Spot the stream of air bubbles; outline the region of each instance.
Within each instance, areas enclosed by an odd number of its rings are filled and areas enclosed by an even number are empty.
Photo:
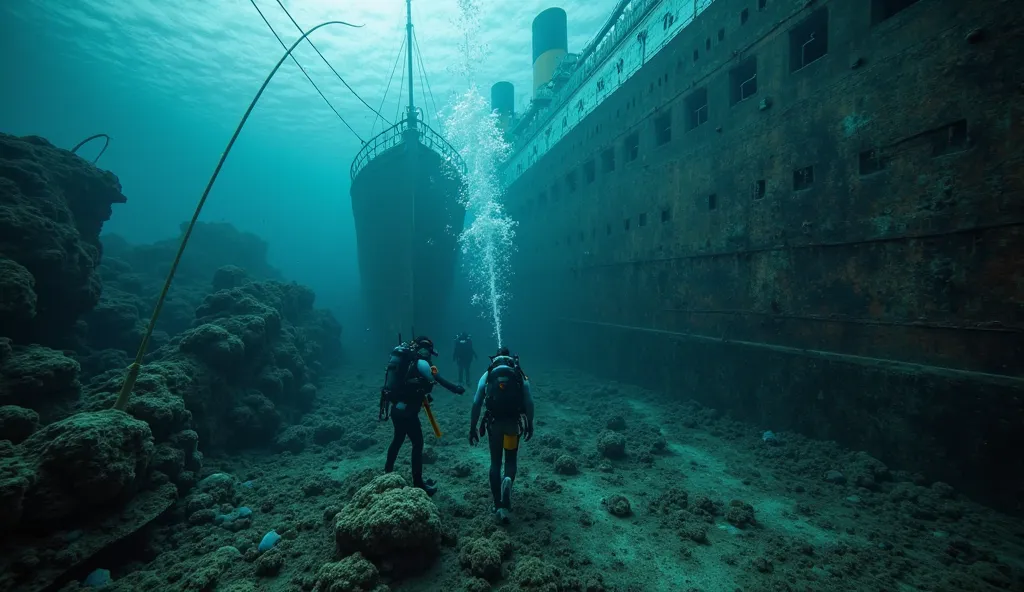
[[[501,205],[502,187],[498,170],[512,150],[498,124],[497,115],[491,111],[488,99],[479,91],[473,76],[475,68],[486,52],[485,47],[474,43],[479,27],[479,10],[474,0],[459,0],[459,14],[453,25],[465,33],[465,46],[461,48],[464,61],[454,73],[468,81],[464,92],[453,97],[444,125],[445,134],[452,145],[457,149],[467,166],[466,182],[462,202],[467,211],[468,223],[459,238],[463,259],[473,290],[472,303],[481,309],[481,314],[489,319],[499,347],[503,344],[502,317],[507,302],[516,224],[506,213]]]

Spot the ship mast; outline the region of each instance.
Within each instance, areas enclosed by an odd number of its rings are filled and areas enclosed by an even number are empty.
[[[414,104],[413,71],[413,28],[411,10],[411,0],[406,0],[407,8],[407,41],[408,79],[409,95],[407,120],[410,129],[415,129],[416,125],[416,117]]]

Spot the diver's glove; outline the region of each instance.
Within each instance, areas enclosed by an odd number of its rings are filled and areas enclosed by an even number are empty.
[[[465,388],[460,385],[457,385],[437,374],[435,374],[434,377],[436,382],[446,389],[455,394],[461,395],[465,392]]]
[[[528,442],[532,439],[534,430],[532,421],[527,421],[525,427],[523,437],[524,435],[524,440]]]
[[[431,394],[427,394],[425,398],[426,398],[426,402],[429,404],[433,403],[434,400]]]
[[[479,438],[478,432],[475,426],[471,426],[469,434],[469,441],[471,446],[475,446],[479,442],[480,436]]]

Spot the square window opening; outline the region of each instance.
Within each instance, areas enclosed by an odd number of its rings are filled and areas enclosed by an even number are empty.
[[[584,163],[584,171],[585,183],[590,184],[594,182],[596,178],[596,167],[593,158]]]
[[[705,45],[705,49],[709,51],[711,48],[711,39],[707,37]]]
[[[630,230],[630,226],[631,220],[628,218],[624,220],[624,224],[623,224],[625,232]]]
[[[828,52],[828,7],[822,7],[815,11],[803,21],[794,27],[790,32],[790,71],[797,71],[825,56]]]
[[[813,165],[794,170],[793,178],[793,185],[794,191],[801,191],[809,189],[814,185],[814,172]]]
[[[576,171],[570,171],[565,177],[567,189],[571,193],[576,192],[577,186]]]
[[[708,211],[712,211],[717,209],[717,194],[710,194],[707,199]]]
[[[684,100],[687,112],[687,131],[691,130],[707,122],[708,118],[708,108],[707,91],[706,87],[702,87],[694,92]]]
[[[894,16],[900,12],[916,3],[919,0],[872,0],[871,5],[871,21],[872,25],[876,25]]]
[[[766,9],[767,0],[758,0],[758,11],[762,11]]]
[[[602,173],[609,173],[615,171],[615,153],[613,148],[607,148],[602,153]]]
[[[647,222],[647,214],[645,213],[641,213],[640,215],[639,213],[638,224],[641,227],[645,227]]]
[[[765,180],[756,180],[752,186],[752,198],[755,200],[759,200],[764,198],[766,194],[766,184]]]
[[[741,12],[740,16],[740,20],[741,24],[746,24],[749,18],[749,10],[744,8]]]
[[[933,156],[940,156],[965,150],[968,148],[968,129],[966,120],[959,120],[940,129],[933,133],[932,141],[933,143]]]
[[[627,162],[633,162],[638,158],[639,152],[639,134],[635,132],[626,137],[624,143],[625,153]]]
[[[757,63],[756,56],[750,56],[741,62],[730,71],[730,104],[734,105],[753,96],[757,93]]]
[[[724,41],[725,37],[725,32],[724,28],[718,30],[718,41]]]
[[[668,207],[661,210],[661,223],[665,223],[671,220],[671,211]]]
[[[694,62],[698,61],[699,56],[699,52],[698,49],[694,49],[693,52],[693,60]]]
[[[888,159],[879,149],[870,149],[860,153],[859,158],[859,174],[863,176],[883,171],[888,168]]]
[[[662,146],[670,142],[672,138],[672,129],[671,112],[669,111],[658,116],[655,120],[655,137],[657,146]]]

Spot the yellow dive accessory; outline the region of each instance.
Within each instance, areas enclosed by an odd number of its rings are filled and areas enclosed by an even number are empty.
[[[423,401],[423,406],[434,433],[437,438],[442,438],[442,433],[438,423],[433,413],[429,403],[425,397]]]

